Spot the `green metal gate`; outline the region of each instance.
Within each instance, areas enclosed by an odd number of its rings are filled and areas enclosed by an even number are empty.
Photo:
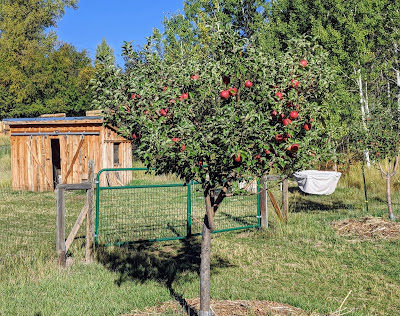
[[[205,211],[203,192],[200,184],[192,182],[188,184],[178,183],[143,185],[109,186],[104,185],[100,180],[102,173],[128,172],[147,171],[147,168],[117,168],[115,169],[103,169],[97,174],[96,183],[96,216],[95,239],[97,243],[109,245],[113,244],[118,245],[143,241],[155,241],[179,239],[201,234],[202,224]],[[225,198],[216,214],[215,221],[217,229],[214,233],[234,230],[260,227],[260,207],[259,194],[255,195],[235,195]]]

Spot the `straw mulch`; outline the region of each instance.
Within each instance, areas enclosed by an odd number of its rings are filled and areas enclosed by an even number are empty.
[[[394,240],[400,238],[400,222],[392,222],[384,218],[380,217],[375,217],[367,216],[360,219],[349,219],[338,221],[332,223],[332,227],[341,235],[348,237],[355,237],[361,239],[381,239]]]
[[[306,312],[298,308],[285,304],[267,301],[253,301],[237,300],[233,301],[227,300],[222,301],[211,301],[211,307],[215,316],[247,316],[284,315],[298,316],[315,315]],[[163,315],[166,313],[169,315],[198,315],[199,312],[200,302],[199,298],[185,300],[187,307],[185,308],[181,306],[178,302],[168,302],[155,307],[149,308],[142,312],[126,315],[124,316],[148,316]]]

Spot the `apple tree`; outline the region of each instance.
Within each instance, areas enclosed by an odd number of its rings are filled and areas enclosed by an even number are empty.
[[[314,46],[304,38],[288,41],[287,51],[272,56],[251,40],[241,37],[230,25],[211,22],[203,25],[193,52],[190,45],[182,46],[177,59],[165,58],[160,51],[160,42],[149,39],[149,43],[141,51],[134,51],[129,43],[123,47],[131,70],[125,73],[111,65],[104,67],[93,82],[94,103],[104,111],[105,119],[119,128],[119,133],[136,142],[136,153],[148,168],[154,168],[156,174],[173,173],[187,181],[194,180],[202,184],[205,202],[205,213],[202,234],[200,279],[201,315],[210,315],[210,269],[211,235],[218,223],[214,223],[214,216],[233,181],[247,176],[260,177],[269,173],[272,169],[279,173],[289,174],[309,165],[328,151],[329,144],[324,137],[326,133],[324,121],[327,115],[327,104],[323,101],[335,80],[334,75],[327,62],[328,55],[318,46]],[[219,196],[213,196],[216,188],[221,188]],[[208,45],[200,44],[207,40]]]

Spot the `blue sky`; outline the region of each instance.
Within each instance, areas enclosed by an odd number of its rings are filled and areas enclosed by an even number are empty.
[[[121,55],[121,47],[124,41],[134,41],[132,45],[142,45],[146,42],[145,37],[150,36],[154,27],[161,29],[164,16],[175,13],[182,12],[183,6],[183,0],[107,0],[80,0],[78,10],[67,9],[66,13],[62,19],[58,22],[57,32],[59,40],[64,42],[71,43],[80,50],[86,49],[89,53],[90,57],[94,58],[97,45],[105,38],[107,42],[113,49],[118,63],[122,66],[123,62]]]

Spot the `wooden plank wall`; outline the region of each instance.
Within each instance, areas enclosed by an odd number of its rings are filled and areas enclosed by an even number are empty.
[[[102,169],[107,168],[132,168],[132,146],[131,142],[118,135],[115,131],[107,127],[103,127],[101,134],[102,144],[102,160],[101,158],[102,165]],[[100,180],[102,186],[119,186],[129,184],[132,180],[132,171],[119,171],[117,172],[108,172],[101,175]],[[115,142],[119,144],[119,148],[118,153],[119,157],[119,164],[117,165],[114,164],[114,146]]]
[[[37,126],[12,126],[12,133],[31,132],[61,132],[99,132],[101,135],[82,135],[11,136],[12,184],[14,189],[37,191],[53,190],[53,173],[51,139],[59,139],[60,147],[61,169],[62,182],[70,184],[88,181],[88,160],[93,159],[95,163],[95,173],[104,168],[113,168],[117,167],[126,168],[132,168],[132,150],[131,143],[112,130],[99,124],[52,125],[48,124]],[[120,172],[108,177],[109,185],[127,185],[132,179],[132,172]],[[115,141],[119,143],[119,166],[114,165],[113,153]],[[72,161],[76,154],[76,161]],[[70,168],[70,174],[66,175]],[[83,143],[79,146],[81,139]]]
[[[50,142],[50,140],[40,136],[11,136],[12,184],[14,190],[47,191],[53,189],[52,174],[52,167],[51,156],[46,155]]]

